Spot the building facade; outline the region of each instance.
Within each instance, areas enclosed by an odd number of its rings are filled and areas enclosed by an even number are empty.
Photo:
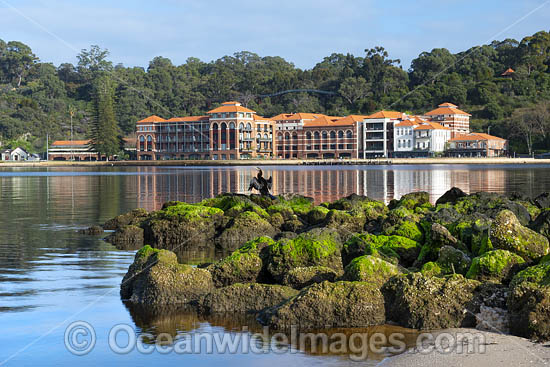
[[[274,121],[258,116],[256,112],[242,106],[237,102],[225,102],[221,106],[210,111],[204,116],[194,116],[173,118],[166,120],[157,116],[151,116],[137,122],[137,160],[193,159],[220,160],[255,158],[272,158],[274,154]]]
[[[358,140],[358,158],[384,158],[391,157],[394,150],[394,129],[395,125],[402,121],[405,115],[403,113],[394,111],[380,111],[366,117],[356,125]]]
[[[458,135],[468,134],[470,131],[470,119],[471,115],[457,108],[457,106],[451,103],[443,103],[438,106],[438,108],[426,113],[425,118],[431,121],[436,122],[450,129],[451,133],[451,139]]]
[[[28,159],[29,159],[30,155],[26,150],[20,147],[18,147],[14,149],[9,149],[3,150],[0,154],[0,160],[9,161],[24,161]]]
[[[451,157],[503,157],[507,155],[508,145],[507,140],[487,134],[481,133],[472,133],[468,134],[460,135],[450,139],[448,148],[446,154]]]

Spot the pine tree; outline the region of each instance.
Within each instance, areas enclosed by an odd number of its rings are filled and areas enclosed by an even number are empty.
[[[104,154],[107,158],[119,153],[122,149],[122,144],[121,131],[115,117],[114,104],[114,90],[113,83],[106,74],[97,78],[94,84],[93,98],[92,103],[92,127],[90,133],[91,147],[98,152],[99,158]]]

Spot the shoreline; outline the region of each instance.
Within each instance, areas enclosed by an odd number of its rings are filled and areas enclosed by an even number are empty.
[[[337,166],[370,165],[437,165],[460,164],[501,165],[512,164],[521,165],[523,164],[550,165],[550,159],[518,158],[394,158],[390,159],[382,158],[366,160],[362,159],[340,160],[310,160],[288,159],[256,160],[177,160],[155,161],[90,161],[86,162],[78,161],[48,161],[32,162],[0,161],[0,168],[6,167],[29,167],[33,168],[48,167],[151,167],[176,166],[268,166],[273,165],[296,166]]]
[[[534,342],[528,339],[506,334],[502,334],[466,328],[457,328],[437,331],[432,334],[448,333],[456,335],[460,333],[482,335],[484,339],[483,347],[484,351],[477,350],[472,353],[467,353],[467,344],[460,346],[452,342],[450,352],[433,351],[428,353],[419,353],[413,348],[401,354],[385,358],[377,366],[407,367],[434,366],[460,366],[464,367],[495,366],[506,367],[541,366],[550,365],[550,344]]]

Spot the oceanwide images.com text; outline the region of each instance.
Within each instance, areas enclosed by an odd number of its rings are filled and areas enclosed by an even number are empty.
[[[435,353],[444,354],[472,354],[485,353],[485,337],[483,333],[471,332],[455,332],[421,333],[416,336],[416,342],[403,333],[361,332],[354,333],[328,332],[300,332],[298,328],[293,326],[288,333],[274,332],[265,327],[259,332],[251,332],[247,326],[243,326],[239,332],[221,332],[214,330],[198,330],[175,336],[168,333],[160,333],[156,335],[138,334],[132,326],[125,324],[118,324],[111,328],[107,337],[109,347],[114,354],[127,354],[135,351],[145,354],[156,352],[162,354],[174,353],[179,354],[279,354],[304,352],[314,354],[347,355],[352,361],[362,361],[373,356],[389,356],[407,352],[425,354]],[[74,355],[83,356],[92,352],[97,342],[97,335],[92,325],[84,321],[77,321],[70,324],[65,330],[64,341],[66,349]]]

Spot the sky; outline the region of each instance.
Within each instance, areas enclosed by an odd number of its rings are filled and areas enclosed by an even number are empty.
[[[42,62],[50,62],[56,65],[66,62],[77,63],[76,54],[95,44],[110,51],[109,59],[115,64],[146,67],[155,56],[167,57],[176,65],[183,64],[190,57],[196,57],[206,62],[241,51],[249,51],[264,56],[281,56],[303,69],[309,69],[333,53],[348,53],[364,57],[365,50],[378,46],[384,47],[392,59],[400,59],[404,69],[408,69],[411,61],[422,52],[444,47],[455,53],[474,46],[508,38],[520,39],[541,30],[550,31],[550,0],[473,0],[408,0],[404,1],[342,0],[281,0],[273,1],[251,0],[155,0],[151,1],[103,0],[0,0],[0,39],[6,41],[17,40],[29,45]]]

